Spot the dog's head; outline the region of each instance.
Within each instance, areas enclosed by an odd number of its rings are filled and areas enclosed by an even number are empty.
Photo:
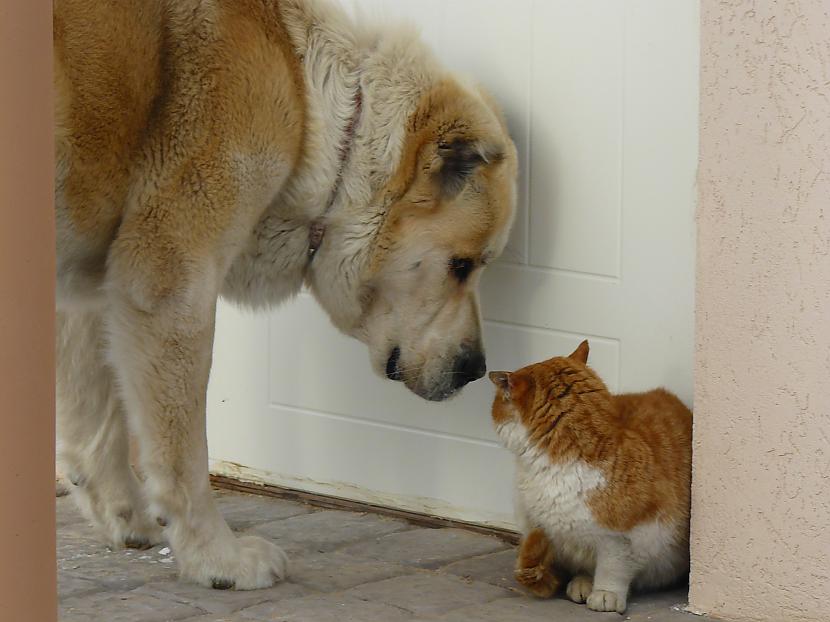
[[[432,400],[444,400],[469,382],[482,377],[486,370],[478,295],[480,275],[485,266],[502,252],[515,214],[517,162],[515,147],[509,136],[503,118],[486,94],[449,81],[436,86],[423,99],[407,125],[407,133],[398,170],[384,189],[388,207],[382,228],[376,238],[362,285],[363,311],[359,329],[353,333],[368,344],[373,366],[378,373],[402,382],[419,396]]]

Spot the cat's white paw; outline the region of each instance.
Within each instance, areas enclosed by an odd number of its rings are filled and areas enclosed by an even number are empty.
[[[624,613],[627,604],[626,599],[626,595],[604,590],[593,590],[589,595],[586,602],[588,608],[595,611]]]
[[[270,587],[287,576],[288,559],[284,551],[273,543],[257,536],[243,536],[232,540],[224,546],[198,551],[189,551],[183,556],[177,552],[177,557],[183,562],[181,568],[182,578],[216,589],[250,590]]]
[[[591,577],[584,575],[578,575],[569,582],[566,589],[566,593],[569,599],[577,603],[585,603],[588,597],[591,593],[593,589],[593,580]]]

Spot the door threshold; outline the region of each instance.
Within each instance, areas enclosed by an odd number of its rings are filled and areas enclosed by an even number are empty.
[[[222,475],[210,474],[210,480],[215,488],[265,496],[303,503],[311,506],[329,509],[371,513],[407,521],[415,525],[433,528],[455,528],[496,537],[512,545],[518,545],[520,537],[518,533],[511,530],[487,526],[455,519],[451,519],[375,504],[270,484],[249,482]]]

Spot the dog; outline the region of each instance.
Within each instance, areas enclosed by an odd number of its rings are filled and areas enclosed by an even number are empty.
[[[404,28],[358,24],[326,0],[54,0],[57,272],[58,458],[84,514],[98,526],[112,546],[147,547],[165,538],[172,546],[182,579],[217,588],[254,589],[269,586],[286,575],[287,556],[270,541],[233,535],[213,502],[208,475],[205,405],[218,295],[255,309],[277,305],[307,286],[341,331],[367,344],[373,369],[428,400],[444,400],[486,372],[477,289],[482,269],[504,248],[515,212],[517,156],[503,117],[493,99],[476,85],[445,70],[414,34]],[[130,467],[128,437],[137,440],[141,481]]]

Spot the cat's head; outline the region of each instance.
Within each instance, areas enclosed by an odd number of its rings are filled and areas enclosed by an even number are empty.
[[[587,340],[581,343],[573,353],[566,357],[555,357],[545,361],[533,364],[513,372],[493,371],[488,375],[497,388],[492,408],[492,416],[497,432],[510,450],[523,454],[529,441],[534,445],[549,444],[564,421],[584,424],[585,415],[604,411],[611,406],[611,396],[603,382],[592,369],[587,366],[589,346]]]

